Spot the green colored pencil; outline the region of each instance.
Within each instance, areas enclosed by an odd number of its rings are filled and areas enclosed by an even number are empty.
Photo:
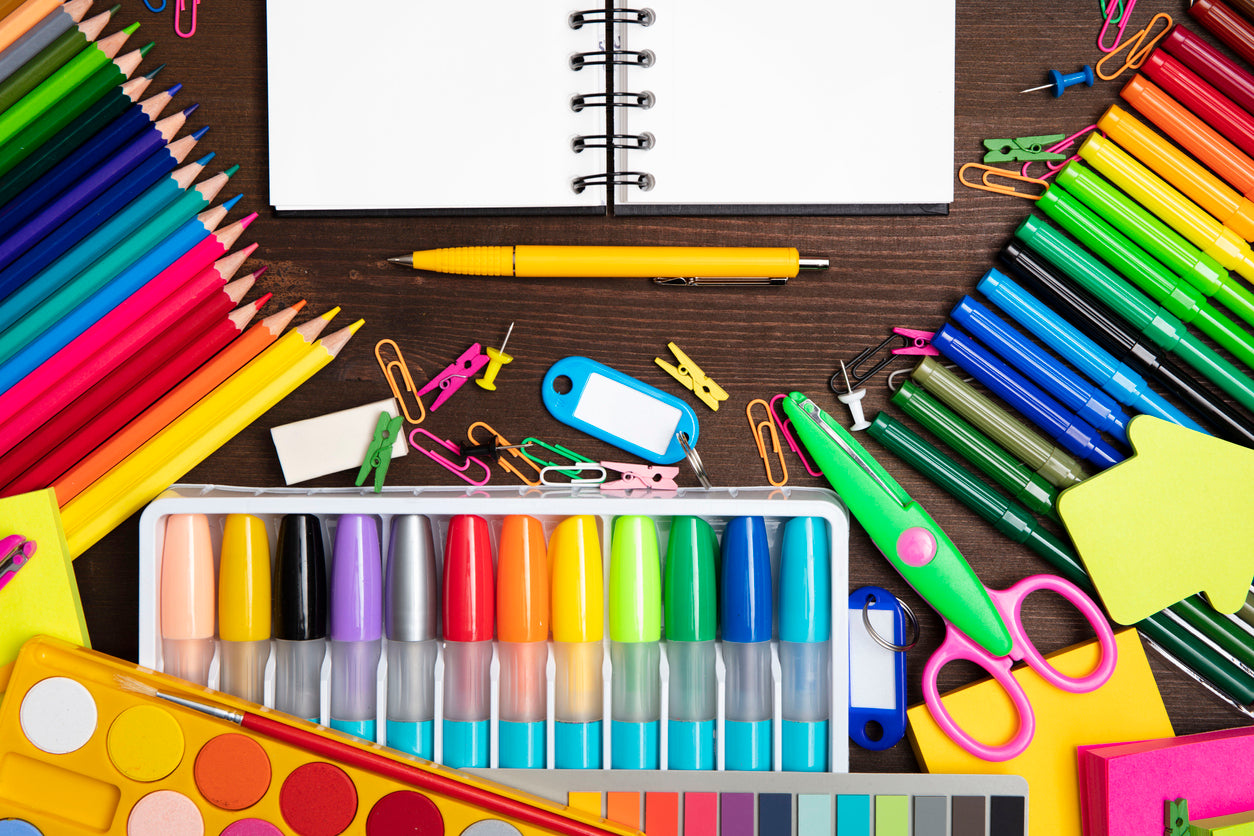
[[[0,84],[0,111],[6,110],[48,78],[98,38],[109,20],[119,7],[115,6],[110,10],[97,15],[72,27],[33,57]]]

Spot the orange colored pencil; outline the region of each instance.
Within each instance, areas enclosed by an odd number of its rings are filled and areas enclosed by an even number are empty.
[[[58,479],[54,485],[59,506],[63,507],[83,490],[149,440],[181,414],[269,346],[274,343],[306,303],[302,300],[288,308],[266,318],[251,328],[145,412],[138,416]],[[314,339],[340,309],[336,308],[302,326],[308,330],[319,329],[310,336]]]
[[[0,20],[0,49],[6,48],[28,31],[33,26],[61,5],[61,0],[27,0]]]

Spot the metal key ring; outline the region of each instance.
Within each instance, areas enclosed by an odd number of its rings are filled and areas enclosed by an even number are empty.
[[[901,607],[910,624],[909,632],[914,634],[905,645],[898,645],[882,637],[874,628],[869,618],[869,606],[877,601],[874,595],[868,595],[862,610],[863,623],[871,638],[878,644],[886,649],[896,652],[904,652],[915,646],[920,638],[920,630],[918,621],[911,608],[903,600],[895,599],[897,604]]]

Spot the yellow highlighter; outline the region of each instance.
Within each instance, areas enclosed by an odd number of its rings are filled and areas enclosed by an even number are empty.
[[[519,246],[458,247],[415,251],[411,255],[388,258],[392,262],[431,272],[480,276],[653,278],[657,283],[683,285],[758,284],[783,284],[803,270],[824,270],[830,265],[827,258],[802,257],[796,248],[607,246]]]
[[[603,635],[603,568],[596,522],[593,516],[581,515],[564,519],[551,534],[548,551],[551,579],[551,619],[555,656],[554,709],[555,768],[602,768]]]
[[[228,515],[224,526],[220,562],[218,623],[221,642],[220,667],[221,690],[256,703],[262,703],[264,690],[264,673],[270,653],[271,623],[271,586],[269,541],[265,525],[258,517],[242,513]]]

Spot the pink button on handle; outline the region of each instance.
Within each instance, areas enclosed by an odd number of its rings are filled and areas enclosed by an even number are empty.
[[[934,535],[925,528],[917,527],[911,527],[906,529],[900,534],[896,543],[896,551],[899,558],[908,565],[914,567],[924,566],[934,558],[938,549],[937,542]]]

